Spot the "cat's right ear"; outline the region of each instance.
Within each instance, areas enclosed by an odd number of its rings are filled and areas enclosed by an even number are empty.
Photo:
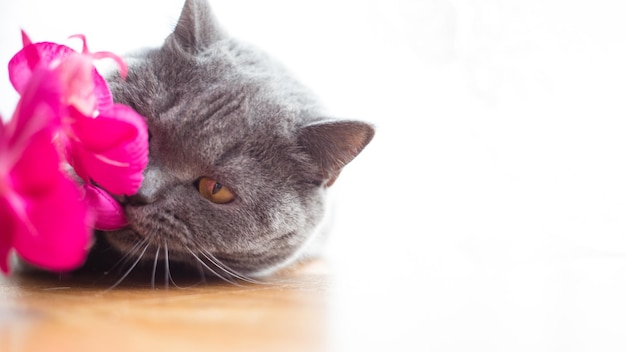
[[[371,140],[375,133],[374,128],[368,123],[357,121],[333,120],[318,122],[305,126],[299,131],[298,140],[299,145],[305,150],[315,164],[317,171],[315,174],[316,181],[327,187],[331,186],[335,181],[341,172],[343,167],[355,158]]]
[[[176,26],[173,33],[168,37],[167,42],[172,44],[186,52],[193,55],[200,53],[221,37],[221,33],[207,0],[186,0]]]

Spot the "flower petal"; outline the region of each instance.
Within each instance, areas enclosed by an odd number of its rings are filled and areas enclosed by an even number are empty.
[[[73,53],[63,60],[59,66],[55,69],[58,73],[64,88],[63,93],[64,103],[69,106],[73,106],[87,116],[93,116],[97,108],[97,98],[95,94],[95,89],[93,69],[93,63],[90,57],[77,53]]]
[[[28,64],[31,70],[36,67],[40,60],[40,56],[36,49],[32,44],[31,40],[26,33],[22,29],[21,33],[25,56]]]
[[[33,73],[36,68],[41,66],[50,68],[54,66],[54,63],[64,59],[69,55],[76,52],[74,50],[66,46],[55,43],[47,42],[34,43],[36,44],[27,45],[21,50],[13,56],[8,65],[9,73],[9,79],[18,93],[22,94]]]
[[[92,185],[86,185],[85,188],[87,201],[90,209],[96,213],[96,217],[94,227],[99,230],[110,231],[121,228],[127,225],[127,220],[122,207],[116,200],[103,190]]]
[[[19,255],[32,264],[47,270],[58,271],[63,271],[75,269],[83,263],[86,257],[91,234],[90,225],[86,204],[82,199],[81,194],[74,182],[62,176],[54,187],[44,195],[24,199],[27,205],[30,224],[18,224],[14,239],[14,246]]]
[[[2,230],[0,233],[0,270],[5,273],[9,273],[10,269],[9,264],[9,256],[13,243],[15,227],[15,215],[8,201],[5,197],[0,197],[0,224],[2,224]]]
[[[102,76],[101,76],[94,67],[93,74],[93,81],[95,85],[95,89],[94,92],[96,96],[98,104],[98,110],[101,111],[106,110],[112,107],[113,101],[108,85]],[[106,57],[114,59],[122,71],[124,73],[127,69],[126,64],[121,58],[114,54],[105,53],[104,57],[101,53],[90,53],[88,47],[85,35],[81,34],[71,35],[70,38],[76,38],[82,41],[83,46],[82,51],[82,55],[85,57],[90,57],[92,61],[95,59],[105,58]]]
[[[83,145],[88,151],[95,153],[101,153],[130,142],[137,138],[138,131],[136,126],[127,122],[122,120],[101,115],[96,118],[88,117],[84,116],[78,111],[70,107],[70,115],[74,118],[74,122],[71,127],[75,136]]]
[[[71,148],[72,161],[77,171],[86,173],[90,179],[109,192],[117,195],[128,194],[134,194],[139,188],[143,179],[142,173],[148,162],[148,135],[146,125],[142,117],[129,107],[122,105],[116,105],[104,115],[97,118],[106,121],[116,120],[127,123],[135,128],[136,134],[134,139],[120,143],[107,150],[103,150],[96,153],[92,150],[88,149],[86,144],[72,143]]]
[[[25,31],[23,30],[21,30],[21,32],[23,47],[25,47],[31,45],[32,45],[32,41]]]
[[[28,139],[32,135],[43,128],[57,129],[60,126],[63,107],[61,103],[61,99],[63,88],[56,72],[43,68],[38,68],[34,72],[24,89],[22,96],[19,101],[11,121],[7,127],[11,130],[13,140],[11,141],[12,145],[20,140]]]
[[[111,52],[97,52],[92,54],[95,59],[110,59],[114,61],[118,67],[120,71],[120,76],[123,80],[127,77],[128,71],[128,67],[125,61],[119,56]]]
[[[96,97],[97,106],[97,110],[101,111],[105,111],[111,109],[114,103],[110,90],[106,81],[98,72],[94,67],[93,71],[94,93]]]
[[[42,130],[33,136],[24,150],[20,158],[14,166],[10,176],[14,191],[21,195],[32,196],[37,196],[48,192],[50,188],[55,187],[58,180],[61,177],[59,164],[60,160],[57,150],[52,141],[52,134],[46,130]]]
[[[12,57],[8,65],[10,81],[18,93],[22,95],[34,71],[38,67],[45,67],[53,69],[70,55],[78,53],[69,47],[60,44],[48,42],[43,42],[31,44],[25,43],[24,48]],[[113,104],[113,100],[107,84],[103,77],[99,74],[95,68],[92,68],[93,80],[95,86],[92,91],[96,98],[98,110],[104,110],[110,108]],[[93,60],[88,54],[78,54],[84,57]]]

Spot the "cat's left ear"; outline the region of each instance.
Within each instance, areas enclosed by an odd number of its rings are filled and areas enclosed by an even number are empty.
[[[174,43],[186,52],[194,55],[200,53],[221,37],[221,32],[214,17],[209,4],[207,0],[186,0],[174,31],[167,40]]]
[[[372,139],[375,133],[374,128],[368,123],[356,121],[335,120],[318,122],[305,126],[300,131],[298,137],[299,146],[303,146],[318,168],[315,180],[328,187],[332,185],[339,175],[343,167],[355,158]]]

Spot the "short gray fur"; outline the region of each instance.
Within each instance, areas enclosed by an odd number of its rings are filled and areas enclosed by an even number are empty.
[[[116,102],[127,104],[146,117],[150,135],[149,163],[142,186],[137,194],[126,198],[124,205],[130,225],[121,230],[102,235],[119,252],[138,257],[145,247],[144,260],[163,258],[166,246],[169,261],[188,264],[193,268],[200,267],[199,260],[228,275],[227,268],[246,275],[267,274],[294,261],[305,252],[306,247],[317,234],[325,213],[326,192],[342,170],[372,139],[375,130],[368,123],[330,118],[310,92],[290,76],[284,68],[260,51],[228,36],[217,26],[206,0],[187,0],[175,30],[160,48],[150,49],[128,57],[129,72],[125,81],[116,76],[108,78]],[[235,201],[227,204],[214,204],[199,195],[196,181],[202,177],[212,177],[236,193]],[[208,260],[207,255],[220,261],[218,268]]]

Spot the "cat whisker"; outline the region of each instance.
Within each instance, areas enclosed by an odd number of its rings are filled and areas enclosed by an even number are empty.
[[[167,240],[165,240],[164,243],[165,249],[164,247],[165,261],[165,281],[166,289],[170,288],[169,287],[169,283],[171,280],[171,282],[176,288],[181,289],[182,289],[182,287],[176,284],[176,283],[173,279],[171,274],[169,258],[169,250],[167,244]]]
[[[150,244],[148,243],[132,265],[120,279],[109,288],[105,291],[110,291],[118,286],[132,271],[143,257],[148,248],[149,248]],[[142,241],[142,243],[143,243],[147,242],[147,238],[146,240]]]
[[[197,269],[200,275],[200,282],[198,282],[204,284],[208,281],[206,281],[206,277],[202,266],[197,260],[196,263]]]
[[[186,247],[186,248],[189,252],[202,266],[221,279],[233,285],[242,287],[242,285],[230,279],[225,277],[217,272],[216,270],[212,268],[203,261],[188,247]]]
[[[170,274],[169,273],[170,269],[169,264],[169,252],[167,244],[167,240],[165,240],[164,245],[165,246],[164,251],[165,263],[164,261],[165,266],[164,281],[166,290],[169,289],[169,278]]]
[[[154,290],[155,288],[155,284],[157,265],[159,256],[160,248],[161,250],[161,245],[159,244],[157,248],[154,260],[153,267],[152,275],[151,280],[151,285]]]
[[[143,240],[138,242],[131,247],[115,264],[104,273],[105,276],[112,272],[115,269],[119,266],[123,264],[129,263],[131,260],[131,258],[141,247],[143,245],[147,242],[147,238]]]
[[[230,275],[236,278],[249,283],[260,285],[274,286],[278,285],[282,285],[286,287],[296,287],[301,282],[287,279],[278,279],[264,280],[262,281],[245,275],[236,271],[225,264],[207,250],[202,250],[203,255],[210,261],[221,269]]]
[[[256,284],[264,285],[269,283],[256,280],[238,272],[228,266],[222,262],[207,250],[201,250],[201,254],[209,261],[225,273],[235,278],[249,283]]]

